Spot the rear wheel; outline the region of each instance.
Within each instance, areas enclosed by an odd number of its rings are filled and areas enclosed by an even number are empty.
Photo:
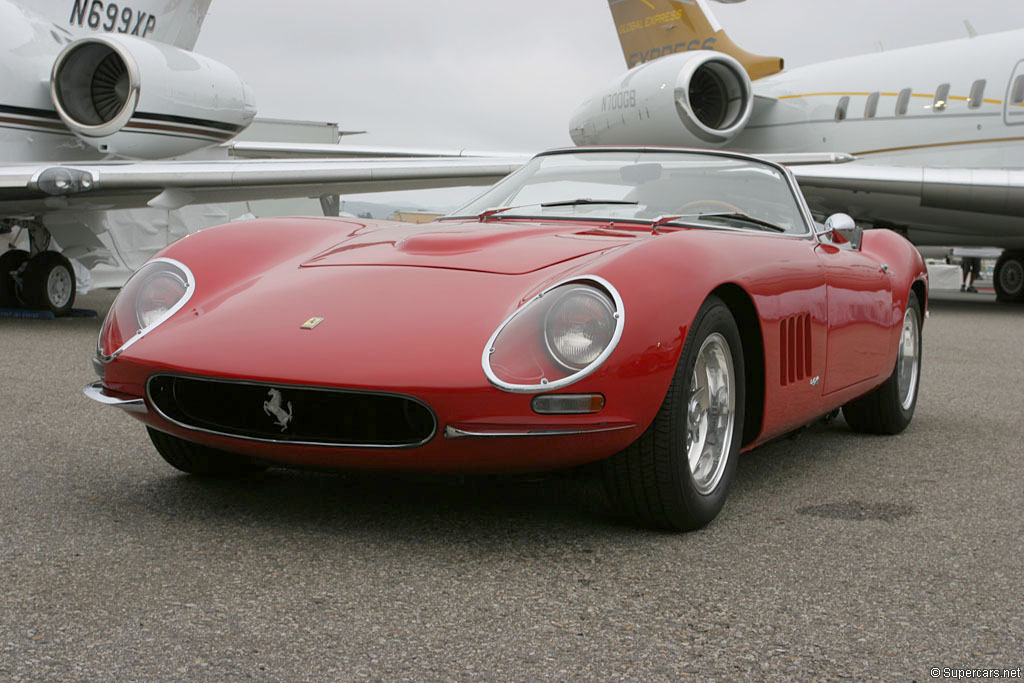
[[[663,403],[651,426],[631,446],[602,463],[605,490],[616,509],[646,526],[677,530],[697,529],[709,523],[723,507],[735,468],[743,429],[745,391],[744,368],[741,341],[735,321],[726,305],[712,295],[700,309],[685,343],[675,374]]]
[[[151,441],[165,461],[180,471],[201,476],[225,476],[238,475],[260,471],[267,468],[263,465],[257,464],[245,457],[196,444],[170,435],[151,428],[147,428]]]
[[[11,249],[0,255],[0,307],[12,307],[20,305],[16,294],[16,282],[13,275],[29,258],[28,251]]]
[[[854,431],[881,434],[895,434],[904,430],[912,419],[916,405],[920,377],[921,355],[921,310],[916,296],[911,292],[905,313],[895,369],[885,383],[868,394],[845,405],[842,410],[846,421]]]
[[[1004,252],[997,261],[994,272],[994,285],[998,301],[1019,302],[1024,301],[1024,252]]]

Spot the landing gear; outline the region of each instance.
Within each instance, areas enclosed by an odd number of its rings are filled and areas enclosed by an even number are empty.
[[[17,289],[18,297],[27,307],[52,311],[55,315],[66,315],[71,309],[76,295],[76,280],[73,268],[69,260],[61,254],[51,251],[43,251],[28,259],[21,270]]]
[[[996,264],[994,272],[994,285],[998,301],[1007,302],[1024,302],[1024,252],[1016,251],[1006,251],[1001,255]]]
[[[0,255],[0,307],[17,307],[20,303],[17,296],[17,283],[15,276],[30,257],[27,251],[12,249]]]
[[[74,303],[77,286],[76,277],[71,263],[65,256],[49,249],[52,240],[49,232],[40,221],[18,221],[29,233],[30,251],[11,249],[0,255],[0,307],[21,307],[46,310],[58,315],[64,315],[70,312]]]

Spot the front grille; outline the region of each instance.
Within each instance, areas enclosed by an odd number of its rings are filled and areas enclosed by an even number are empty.
[[[190,429],[262,441],[281,443],[363,447],[409,447],[424,444],[434,436],[437,424],[433,412],[422,402],[407,396],[326,388],[268,384],[165,375],[155,375],[149,379],[147,387],[150,402],[166,419]]]

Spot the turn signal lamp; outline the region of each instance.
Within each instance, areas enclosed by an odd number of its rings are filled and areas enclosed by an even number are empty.
[[[600,394],[548,394],[534,397],[531,402],[532,410],[539,414],[589,414],[596,413],[603,409],[605,402],[604,396]]]

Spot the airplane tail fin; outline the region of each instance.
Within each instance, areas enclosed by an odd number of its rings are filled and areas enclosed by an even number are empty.
[[[68,3],[51,1],[37,10],[47,15],[58,26],[66,26],[73,31],[119,34],[145,38],[172,45],[187,50],[193,50],[212,0],[135,0],[120,6],[113,2],[105,3],[94,0],[72,0]]]
[[[707,0],[608,0],[628,68],[667,54],[698,49],[719,51],[736,58],[747,71],[752,80],[780,72],[783,68],[783,58],[756,55],[739,48],[728,36],[707,7]],[[721,0],[732,2],[743,0]]]

